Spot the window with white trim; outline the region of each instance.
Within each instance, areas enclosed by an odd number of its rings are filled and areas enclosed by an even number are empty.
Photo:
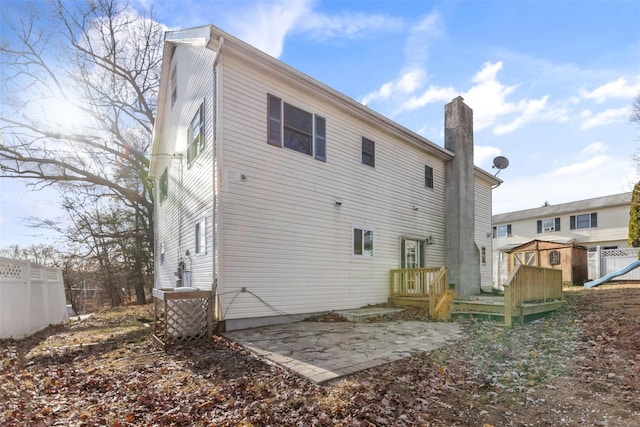
[[[597,228],[597,213],[588,213],[590,214],[570,215],[570,229],[572,230],[576,229]]]
[[[512,236],[511,225],[512,224],[503,224],[505,225],[501,225],[495,226],[493,228],[493,238],[510,237]]]
[[[541,220],[537,220],[537,233],[539,234],[543,233],[556,232],[562,231],[560,229],[560,217],[550,218]]]
[[[206,253],[206,220],[207,219],[203,218],[195,224],[195,252],[197,255]]]
[[[481,247],[481,264],[482,266],[486,266],[487,265],[486,252],[486,247],[482,246],[484,247]]]
[[[353,255],[358,256],[373,257],[374,251],[374,229],[363,228],[353,227]]]
[[[429,166],[425,165],[425,187],[433,189],[434,187],[433,168]]]
[[[194,159],[204,150],[205,141],[204,136],[204,103],[202,103],[192,120],[188,132],[188,140],[187,158],[188,164],[191,164]]]
[[[268,136],[267,140],[268,144],[291,149],[313,157],[321,161],[326,161],[326,118],[308,112],[285,102],[273,95],[267,93],[267,121],[268,127],[267,132]]]

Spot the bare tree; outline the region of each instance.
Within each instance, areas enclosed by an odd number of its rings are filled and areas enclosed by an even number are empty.
[[[147,179],[149,161],[147,157],[154,123],[164,28],[150,17],[139,16],[130,6],[114,0],[97,0],[89,2],[78,2],[69,7],[67,2],[57,1],[43,14],[44,3],[27,7],[28,13],[17,16],[4,16],[5,35],[0,42],[0,77],[3,93],[0,110],[0,122],[3,138],[0,148],[0,176],[24,179],[36,189],[52,185],[62,188],[63,192],[90,197],[107,196],[135,219],[129,230],[120,230],[134,246],[139,268],[151,263],[153,243],[153,186]],[[145,271],[141,271],[135,280],[137,301],[144,304]]]
[[[630,121],[636,123],[639,127],[640,125],[640,91],[636,96],[632,105],[632,111],[630,117]]]

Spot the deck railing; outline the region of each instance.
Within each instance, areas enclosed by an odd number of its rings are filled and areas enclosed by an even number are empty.
[[[504,286],[505,312],[505,325],[511,326],[513,313],[528,303],[541,305],[562,300],[563,296],[562,285],[562,271],[554,269],[522,265],[518,265],[510,274]]]
[[[392,298],[397,297],[420,297],[429,299],[429,317],[441,319],[448,317],[448,310],[446,310],[452,298],[448,290],[447,275],[447,271],[446,267],[436,267],[432,268],[400,269],[390,270],[390,294]]]
[[[441,276],[441,267],[435,267],[433,268],[395,269],[391,271],[391,286],[390,293],[391,297],[429,297],[429,291],[433,282]]]

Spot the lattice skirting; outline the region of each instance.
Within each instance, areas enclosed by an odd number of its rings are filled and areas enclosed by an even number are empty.
[[[156,297],[154,291],[154,332],[153,339],[156,344],[165,349],[169,346],[209,338],[212,333],[212,310],[210,292],[204,291],[197,291],[180,293],[168,291],[164,291],[162,297]]]

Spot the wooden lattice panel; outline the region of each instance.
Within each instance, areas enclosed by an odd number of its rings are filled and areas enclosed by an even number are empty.
[[[182,292],[174,292],[166,291],[154,292],[155,301],[154,314],[155,318],[154,325],[154,341],[163,348],[171,345],[204,339],[211,335],[212,326],[210,292],[204,291]]]

